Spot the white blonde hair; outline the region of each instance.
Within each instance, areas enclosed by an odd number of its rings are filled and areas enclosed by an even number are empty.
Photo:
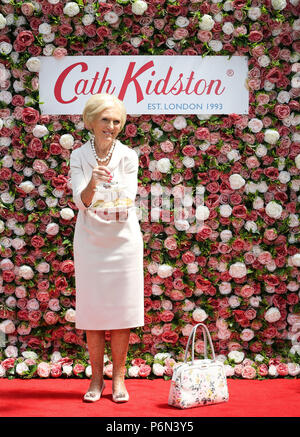
[[[93,95],[89,98],[85,105],[83,112],[83,120],[85,125],[87,129],[91,129],[91,125],[90,125],[97,116],[99,114],[103,111],[109,108],[115,107],[116,105],[120,107],[121,113],[121,130],[124,126],[126,121],[126,109],[124,103],[119,99],[116,96],[105,93],[101,93]]]

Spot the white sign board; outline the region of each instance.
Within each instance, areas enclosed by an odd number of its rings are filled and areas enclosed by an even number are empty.
[[[42,114],[56,115],[61,114],[82,114],[85,103],[91,95],[104,92],[115,95],[124,102],[128,114],[232,114],[248,114],[249,94],[247,86],[248,66],[248,58],[244,56],[232,56],[229,60],[228,56],[207,56],[203,58],[199,56],[67,56],[58,60],[53,57],[39,57],[41,64],[39,76],[40,109]]]

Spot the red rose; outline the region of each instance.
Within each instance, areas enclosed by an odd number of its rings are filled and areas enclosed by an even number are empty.
[[[277,365],[276,368],[277,371],[279,376],[286,376],[290,373],[289,372],[287,364],[283,363],[281,363]]]
[[[140,366],[146,364],[146,361],[144,359],[138,358],[136,358],[132,360],[131,364],[134,366]]]
[[[15,278],[15,274],[14,272],[9,270],[6,270],[2,272],[2,277],[5,282],[12,282]]]
[[[165,323],[171,322],[172,321],[174,317],[174,313],[173,312],[168,310],[164,310],[159,316],[161,321]]]
[[[167,343],[176,344],[176,341],[177,343],[179,337],[177,333],[173,331],[167,331],[162,334],[162,341]]]
[[[195,146],[191,145],[187,145],[183,147],[182,151],[183,155],[185,155],[191,157],[196,155],[197,154],[197,150]]]
[[[15,359],[16,358],[8,358],[4,360],[1,363],[2,366],[7,370],[14,367]]]
[[[17,35],[16,42],[17,44],[28,47],[34,42],[34,37],[33,32],[25,30],[27,31],[22,31]]]
[[[258,374],[263,377],[268,375],[268,366],[265,364],[261,364],[260,366],[259,364],[258,370]]]
[[[85,371],[85,366],[79,363],[78,363],[74,365],[73,370],[73,374],[74,372],[75,376],[77,376],[81,373]]]
[[[59,319],[59,315],[52,311],[47,311],[44,315],[43,317],[45,321],[48,325],[52,325],[57,323]]]
[[[52,377],[60,377],[62,373],[62,369],[60,364],[56,363],[52,363],[54,364],[51,364],[51,373],[50,373]]]
[[[195,261],[195,255],[194,253],[190,251],[187,251],[183,253],[182,257],[182,261],[186,264],[191,263]]]
[[[74,271],[74,262],[71,260],[66,260],[62,262],[61,261],[60,268],[61,272],[66,273],[70,273]]]
[[[45,241],[44,240],[41,236],[37,235],[34,235],[31,239],[31,245],[35,248],[40,248],[44,246],[45,245]]]
[[[33,125],[37,123],[39,119],[39,112],[33,108],[29,107],[25,107],[22,112],[22,121],[29,125]]]
[[[269,70],[270,71],[266,74],[266,78],[269,82],[273,83],[277,83],[278,81],[282,79],[282,72],[276,67],[274,67]]]

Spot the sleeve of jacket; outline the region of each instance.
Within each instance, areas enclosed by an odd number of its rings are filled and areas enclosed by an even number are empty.
[[[85,210],[88,208],[84,204],[81,199],[81,192],[86,188],[87,184],[84,176],[83,169],[81,163],[80,156],[77,149],[76,149],[71,153],[70,158],[71,183],[72,187],[73,197],[74,202],[79,210]]]
[[[133,150],[130,150],[130,153],[128,153],[125,159],[124,172],[125,170],[125,177],[126,193],[131,200],[135,201],[136,196],[138,187],[138,173],[139,161],[137,153]]]

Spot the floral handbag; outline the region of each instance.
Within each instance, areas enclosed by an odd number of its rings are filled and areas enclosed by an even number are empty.
[[[190,334],[186,347],[184,362],[174,367],[169,395],[168,404],[182,409],[224,402],[229,399],[226,376],[223,363],[215,359],[215,354],[210,334],[208,329],[203,323],[196,324]],[[200,360],[194,360],[194,346],[196,331],[199,326],[202,328],[204,340],[204,359]],[[192,362],[187,362],[188,349],[191,341],[192,338]],[[207,359],[207,338],[208,338],[211,350],[212,359]]]

